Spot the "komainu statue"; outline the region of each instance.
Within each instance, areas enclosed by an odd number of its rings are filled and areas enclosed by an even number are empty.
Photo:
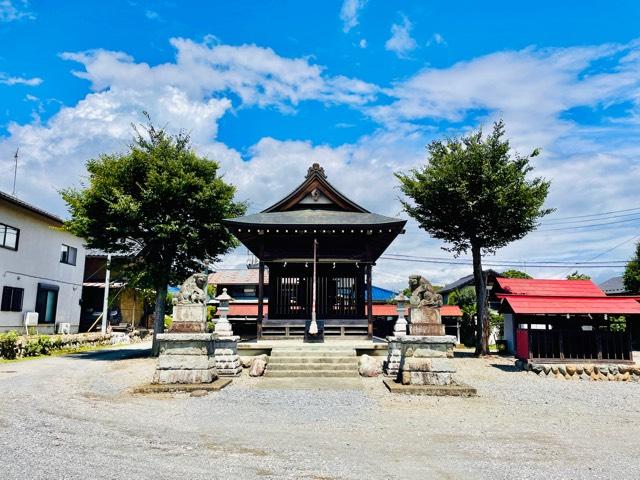
[[[441,294],[436,293],[430,282],[420,275],[411,275],[409,278],[409,286],[412,291],[410,299],[410,305],[413,307],[420,307],[424,306],[428,307],[437,308],[443,306],[443,300]]]
[[[188,278],[183,284],[177,294],[172,300],[173,305],[194,304],[205,304],[207,299],[206,289],[208,281],[207,275],[202,273],[196,273]]]

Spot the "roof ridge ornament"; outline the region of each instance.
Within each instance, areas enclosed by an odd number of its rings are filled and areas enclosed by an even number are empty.
[[[313,163],[311,167],[308,168],[308,172],[307,173],[306,178],[309,178],[314,175],[318,175],[325,179],[327,178],[323,167],[321,167],[319,163]]]

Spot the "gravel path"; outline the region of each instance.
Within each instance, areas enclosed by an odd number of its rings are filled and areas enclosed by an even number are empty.
[[[387,392],[379,379],[278,379],[241,377],[223,391],[198,398],[185,395],[131,395],[131,388],[150,381],[155,361],[146,357],[148,344],[76,355],[0,364],[0,479],[22,479],[244,479],[297,478],[323,479],[458,478],[597,478],[640,479],[640,384],[569,381],[542,378],[514,370],[507,359],[455,358],[462,380],[478,388],[477,399],[394,396]]]

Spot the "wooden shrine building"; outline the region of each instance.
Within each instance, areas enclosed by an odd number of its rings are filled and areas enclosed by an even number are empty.
[[[343,336],[372,338],[372,266],[399,233],[403,233],[406,221],[372,213],[347,198],[328,182],[323,168],[314,163],[309,169],[304,181],[290,194],[262,212],[224,221],[225,225],[259,260],[258,307],[257,333],[259,338],[304,337],[309,340],[320,341],[326,336]],[[269,270],[268,292],[265,292],[265,266]],[[263,305],[265,294],[269,298],[268,316]]]

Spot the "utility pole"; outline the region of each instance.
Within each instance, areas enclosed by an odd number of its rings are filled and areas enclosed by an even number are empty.
[[[14,175],[13,183],[12,196],[14,196],[15,198],[16,188],[16,182],[17,174],[18,160],[19,148],[18,146],[14,155],[15,160]]]
[[[110,272],[111,254],[107,254],[107,260],[105,278],[105,288],[103,302],[102,320],[101,329],[101,333],[105,334],[107,330],[108,310],[109,285],[110,283]]]

